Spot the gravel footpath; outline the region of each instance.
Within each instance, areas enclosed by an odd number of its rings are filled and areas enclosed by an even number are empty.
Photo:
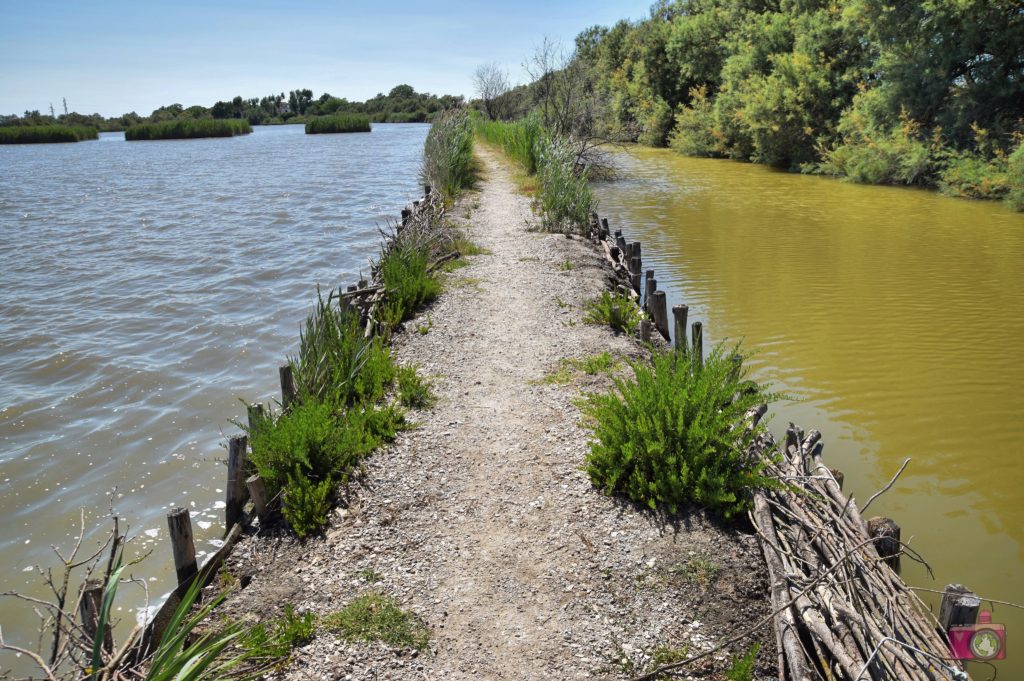
[[[561,358],[583,358],[606,351],[621,357],[637,356],[633,341],[582,321],[584,304],[608,287],[608,271],[589,241],[530,231],[537,224],[527,198],[516,193],[505,165],[489,150],[479,149],[487,179],[454,210],[473,242],[492,253],[470,257],[470,265],[451,274],[444,295],[395,337],[397,360],[416,364],[434,380],[437,406],[409,416],[420,425],[366,461],[365,475],[349,490],[351,504],[335,514],[325,537],[301,543],[280,531],[249,537],[236,548],[228,567],[247,586],[223,608],[229,617],[252,621],[280,614],[284,604],[325,615],[368,591],[391,595],[429,627],[433,636],[426,651],[395,649],[381,643],[349,643],[323,631],[275,677],[291,679],[624,679],[653,667],[653,656],[704,650],[767,614],[767,582],[758,545],[745,526],[727,527],[696,510],[668,520],[625,502],[599,494],[581,469],[589,440],[573,402],[582,391],[607,388],[610,378],[575,372],[567,385],[539,381],[559,368]],[[729,655],[723,651],[688,670],[696,678],[723,678]],[[759,662],[766,676],[774,667],[774,637],[765,629],[753,639],[763,644]]]

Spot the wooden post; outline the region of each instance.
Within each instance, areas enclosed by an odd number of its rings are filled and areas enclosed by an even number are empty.
[[[357,291],[358,287],[354,284],[347,286],[347,292],[351,293]]]
[[[653,316],[654,312],[653,313],[652,301],[654,294],[657,289],[657,281],[652,275],[646,279],[645,284],[644,309],[648,312],[649,315]]]
[[[684,304],[673,305],[672,311],[674,319],[674,327],[675,347],[676,353],[685,353],[687,349],[686,333],[688,316],[688,306]]]
[[[358,289],[363,289],[368,287],[368,281],[365,279],[360,279],[358,282]]]
[[[601,238],[604,240],[608,240],[609,236],[609,226],[607,218],[601,218]]]
[[[82,624],[83,631],[90,641],[94,640],[99,626],[99,619],[101,606],[105,585],[103,579],[89,579],[83,585],[83,590],[79,605],[79,613]],[[103,648],[109,652],[113,652],[113,638],[109,621],[105,626]]]
[[[189,509],[181,507],[175,507],[167,515],[167,519],[175,569],[177,577],[177,583],[180,587],[190,581],[198,572],[197,562]]]
[[[654,320],[655,325],[664,338],[669,341],[669,332],[667,320],[667,305],[665,291],[657,290],[653,292],[651,315]]]
[[[408,209],[401,209],[401,226],[403,227],[407,226],[408,223],[411,218],[411,211]]]
[[[619,247],[620,252],[625,254],[627,249],[627,243],[625,239],[620,232],[617,233],[616,242]]]
[[[947,632],[952,626],[969,626],[976,623],[981,603],[981,599],[965,586],[958,584],[951,584],[946,586],[941,603],[938,619],[943,633]]]
[[[284,365],[279,368],[279,373],[282,395],[282,407],[286,409],[290,406],[296,395],[296,389],[292,367],[289,363],[288,365]]]
[[[619,260],[620,250],[618,246],[610,246],[610,255],[613,261],[617,263]]]
[[[845,477],[843,472],[837,469],[830,468],[829,470],[839,487],[842,492],[844,483]]]
[[[703,342],[702,323],[698,321],[694,321],[691,327],[691,345],[695,366],[701,367],[703,363]]]
[[[265,409],[263,403],[256,403],[254,404],[247,405],[247,421],[250,432],[254,430],[262,419],[265,413]]]
[[[631,257],[636,259],[639,262],[634,272],[639,274],[642,270],[639,264],[642,260],[642,253],[641,242],[637,241],[632,243],[631,247],[632,247]]]
[[[652,323],[650,319],[642,319],[639,326],[640,334],[640,340],[645,343],[649,343],[651,341]]]
[[[429,198],[431,194],[431,185],[427,184],[425,185],[424,186],[424,198]]]
[[[226,502],[225,517],[228,530],[240,520],[245,502],[248,498],[248,491],[245,484],[245,473],[247,438],[244,434],[230,438],[229,442],[228,465],[228,476],[226,490]]]
[[[901,531],[897,523],[890,518],[882,517],[873,517],[867,521],[867,530],[869,537],[874,540],[874,545],[880,557],[894,570],[899,568],[899,557],[902,549],[900,541]]]
[[[634,273],[630,275],[631,286],[635,292],[639,295],[641,292],[641,275],[638,273]]]
[[[258,517],[262,520],[266,517],[267,507],[266,490],[265,485],[262,479],[258,474],[254,474],[246,479],[246,485],[250,495],[254,503],[254,510]]]

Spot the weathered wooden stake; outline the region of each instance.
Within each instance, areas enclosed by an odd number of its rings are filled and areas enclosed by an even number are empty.
[[[685,353],[687,350],[687,342],[686,335],[688,312],[688,306],[684,304],[673,305],[672,311],[674,319],[674,327],[675,347],[676,353]]]
[[[633,256],[630,261],[630,275],[632,287],[637,294],[641,294],[641,263],[640,258]]]
[[[890,518],[882,517],[873,517],[867,521],[867,530],[869,537],[874,540],[874,545],[880,557],[894,570],[899,568],[899,556],[901,552],[901,545],[900,541],[901,533],[899,525]]]
[[[248,492],[245,482],[245,473],[247,438],[244,434],[230,438],[229,442],[228,465],[228,476],[226,490],[226,505],[225,514],[226,524],[229,530],[241,518],[245,502],[248,498]]]
[[[620,252],[620,250],[618,246],[610,246],[610,255],[613,261],[618,263]]]
[[[90,641],[94,640],[98,629],[100,612],[105,585],[103,579],[89,579],[84,583],[82,596],[79,605],[79,613],[84,633]],[[103,648],[109,652],[113,651],[113,640],[111,628],[108,622],[105,626]]]
[[[601,238],[604,240],[608,240],[609,236],[609,226],[607,218],[601,218]]]
[[[947,632],[952,626],[969,626],[976,623],[981,603],[981,599],[967,587],[959,584],[951,584],[946,586],[941,603],[938,619],[943,633]]]
[[[646,278],[645,283],[644,308],[652,317],[654,313],[652,305],[654,293],[657,289],[657,281],[653,276]]]
[[[198,572],[197,562],[189,509],[181,507],[175,507],[167,515],[167,519],[175,569],[177,577],[177,584],[181,586],[190,581]]]
[[[358,282],[358,289],[363,289],[368,287],[368,281],[365,279],[360,279]]]
[[[619,247],[620,252],[624,254],[627,252],[627,243],[625,239],[621,234],[620,231],[617,235],[616,242]]]
[[[691,324],[691,345],[694,363],[697,367],[701,367],[703,363],[703,341],[702,322],[696,321]]]
[[[639,326],[640,334],[640,340],[645,343],[649,343],[651,341],[652,323],[650,319],[642,319]]]
[[[642,261],[642,253],[641,242],[637,241],[632,243],[632,248],[631,257],[637,259],[638,262]],[[637,273],[643,272],[639,264],[633,272]]]
[[[665,292],[660,290],[655,290],[653,294],[651,315],[657,328],[662,335],[667,341],[669,338],[669,332],[667,318],[667,305]]]
[[[358,287],[354,284],[350,285],[348,285],[347,290],[349,293],[357,291]]]
[[[830,468],[829,471],[832,475],[839,487],[840,491],[842,491],[844,483],[845,477],[844,473],[838,469],[834,469]]]
[[[279,372],[282,395],[282,407],[286,409],[290,406],[296,395],[296,389],[292,367],[288,364],[280,367]]]
[[[267,502],[265,485],[262,479],[258,474],[254,474],[246,479],[246,485],[250,495],[254,503],[254,511],[261,520],[265,518],[267,510]]]
[[[426,198],[430,197],[432,188],[431,189],[431,185],[427,184],[428,185],[424,185],[424,197]]]
[[[411,210],[407,209],[401,209],[401,226],[403,227],[407,226],[412,214]]]
[[[250,431],[254,430],[259,422],[265,414],[265,409],[263,403],[256,403],[254,404],[247,405],[247,420]]]

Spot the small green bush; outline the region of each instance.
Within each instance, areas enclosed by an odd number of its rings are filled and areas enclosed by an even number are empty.
[[[130,141],[142,141],[172,139],[185,139],[219,137],[228,137],[252,133],[252,128],[248,120],[234,119],[183,119],[156,123],[139,124],[125,129],[125,140]]]
[[[645,315],[630,297],[624,294],[612,294],[606,291],[597,299],[589,302],[586,306],[585,323],[610,326],[615,330],[626,333],[632,333],[638,326]]]
[[[585,463],[594,486],[609,494],[622,494],[639,503],[674,512],[682,505],[691,503],[710,508],[728,518],[749,508],[751,490],[760,487],[778,487],[777,481],[762,474],[766,463],[745,453],[756,434],[737,427],[748,408],[776,398],[759,387],[748,389],[729,358],[737,352],[735,348],[727,354],[719,345],[704,362],[693,361],[689,355],[670,352],[655,352],[651,363],[630,362],[633,379],[614,378],[614,389],[606,394],[588,394],[581,403],[582,412],[590,418],[595,437]]]
[[[385,299],[381,309],[380,317],[385,326],[392,329],[411,317],[420,306],[435,299],[442,291],[442,285],[438,279],[428,272],[429,254],[424,250],[408,244],[402,244],[387,252],[383,257],[380,264],[380,275],[385,288]]]
[[[293,474],[289,476],[284,492],[282,512],[295,533],[300,539],[320,531],[327,523],[331,507],[331,497],[334,482],[329,477],[316,483],[297,465]]]
[[[436,397],[433,393],[430,381],[426,380],[419,374],[418,367],[414,365],[397,367],[397,378],[399,401],[405,407],[420,409],[428,408],[436,402]]]
[[[76,125],[56,125],[0,126],[0,144],[60,143],[71,143],[86,140],[93,140],[98,139],[97,129],[90,126]]]
[[[371,123],[368,115],[355,113],[343,113],[331,115],[318,116],[308,121],[305,126],[305,134],[311,134],[349,133],[354,132],[371,132]]]
[[[429,132],[425,143],[423,164],[421,170],[421,179],[447,200],[453,199],[464,189],[472,186],[476,178],[476,168],[473,156],[473,132],[468,113],[463,109],[451,109],[436,118]]]
[[[347,641],[381,641],[389,645],[407,647],[422,651],[429,641],[430,633],[426,626],[413,615],[404,611],[394,599],[375,593],[370,593],[357,598],[340,611],[326,616],[322,621],[323,627],[334,632]]]
[[[1008,158],[1007,171],[1008,191],[1006,197],[1007,203],[1015,210],[1020,211],[1024,211],[1024,143],[1020,143],[1016,149]]]

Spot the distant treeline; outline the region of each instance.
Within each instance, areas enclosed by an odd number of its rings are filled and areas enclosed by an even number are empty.
[[[131,111],[118,117],[105,118],[98,114],[85,115],[73,112],[59,115],[44,115],[37,111],[27,111],[21,116],[16,115],[0,116],[0,127],[52,125],[58,124],[91,126],[101,131],[117,131],[126,130],[136,125],[162,123],[170,121],[220,119],[242,119],[253,125],[303,123],[316,116],[344,113],[366,114],[373,122],[427,122],[438,112],[465,103],[461,96],[418,93],[410,86],[404,84],[394,87],[387,95],[380,94],[364,102],[354,102],[325,93],[314,99],[312,90],[304,89],[257,98],[244,99],[239,95],[228,101],[219,101],[210,107],[198,106],[184,107],[180,104],[172,104],[159,108],[146,117]]]
[[[1010,199],[1024,207],[1024,10],[1019,0],[660,0],[647,19],[588,29],[576,38],[574,49],[561,61],[553,59],[547,44],[531,58],[533,83],[496,97],[495,109],[512,117],[544,106],[543,117],[564,117],[587,135],[672,147],[684,154],[748,160],[786,168],[846,177],[859,182],[922,185],[960,196]]]

